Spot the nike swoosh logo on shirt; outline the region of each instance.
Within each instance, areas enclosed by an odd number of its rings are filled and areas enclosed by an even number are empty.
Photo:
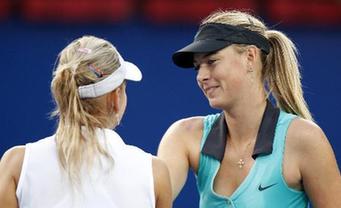
[[[266,186],[262,187],[261,183],[258,188],[259,191],[263,191],[277,184],[278,183],[276,183]]]

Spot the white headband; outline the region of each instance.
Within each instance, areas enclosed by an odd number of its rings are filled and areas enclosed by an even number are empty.
[[[142,78],[142,74],[138,67],[132,63],[125,61],[124,60],[118,52],[119,51],[116,51],[118,55],[120,64],[120,67],[107,77],[104,79],[96,83],[88,85],[80,86],[79,85],[78,90],[80,98],[93,98],[101,96],[112,91],[122,84],[124,80],[140,81]]]

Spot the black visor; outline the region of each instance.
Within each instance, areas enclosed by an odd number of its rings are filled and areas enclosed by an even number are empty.
[[[232,44],[243,44],[254,45],[261,49],[265,54],[268,54],[270,50],[270,43],[263,35],[240,26],[236,26],[224,24],[216,23],[208,23],[201,26],[200,27],[195,37],[193,42],[185,47],[174,53],[172,57],[174,63],[178,66],[184,68],[193,68],[193,57],[195,53],[207,53],[217,51],[226,47]]]

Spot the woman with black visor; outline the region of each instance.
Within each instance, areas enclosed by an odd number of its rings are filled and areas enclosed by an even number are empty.
[[[174,123],[165,134],[159,146],[158,156],[166,162],[170,170],[173,193],[173,200],[178,195],[186,181],[188,170],[192,169],[196,174],[200,200],[200,208],[225,208],[229,207],[244,208],[270,208],[307,207],[309,199],[314,207],[332,208],[341,207],[341,177],[332,148],[322,130],[315,124],[304,99],[301,85],[295,46],[289,38],[281,32],[268,29],[261,21],[246,13],[238,11],[219,11],[206,18],[202,23],[192,43],[173,54],[173,60],[176,65],[183,68],[195,68],[199,87],[207,98],[211,107],[223,110],[220,114],[182,119]],[[274,98],[274,102],[270,102],[270,98]]]

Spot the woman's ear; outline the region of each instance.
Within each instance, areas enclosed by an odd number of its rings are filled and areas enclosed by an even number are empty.
[[[252,45],[248,47],[247,50],[247,59],[250,64],[254,64],[257,58],[258,52],[259,54],[257,47],[256,47]]]
[[[115,113],[118,113],[120,109],[119,102],[120,104],[120,92],[121,88],[119,86],[118,88],[111,92],[109,95],[108,103],[107,103],[112,109]]]

